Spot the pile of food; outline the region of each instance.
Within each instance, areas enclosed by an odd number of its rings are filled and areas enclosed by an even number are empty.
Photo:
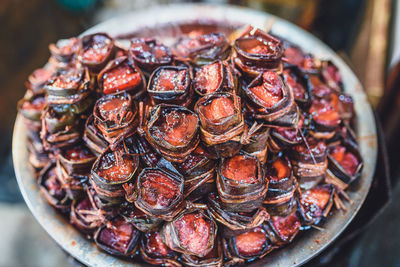
[[[273,250],[291,242],[298,232],[322,223],[333,207],[344,210],[345,188],[360,176],[363,163],[352,127],[355,117],[352,98],[345,93],[338,68],[331,62],[318,59],[290,43],[258,29],[247,27],[229,34],[196,32],[182,36],[170,47],[152,38],[132,38],[128,49],[106,34],[101,33],[63,40],[49,46],[51,56],[46,67],[34,71],[26,83],[27,93],[18,106],[27,129],[29,161],[36,171],[39,188],[49,203],[68,218],[72,224],[102,249],[110,254],[156,265],[175,266],[230,266],[260,259]]]

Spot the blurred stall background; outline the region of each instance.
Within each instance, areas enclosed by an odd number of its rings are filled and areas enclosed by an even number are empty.
[[[340,245],[333,245],[325,254],[312,261],[308,266],[400,266],[400,234],[400,188],[396,186],[400,171],[400,166],[397,162],[400,158],[400,75],[400,2],[395,0],[219,0],[203,2],[240,5],[268,12],[289,20],[319,37],[347,61],[361,80],[381,122],[388,149],[391,176],[389,177],[386,162],[381,158],[380,165],[381,173],[377,173],[375,196],[371,196],[364,209],[374,213],[358,219],[363,227],[353,226],[359,230],[364,230],[364,226],[373,217],[377,217],[360,235],[347,232]],[[49,55],[48,44],[61,39],[77,35],[94,24],[130,11],[173,2],[201,2],[203,1],[137,0],[0,0],[0,23],[2,27],[0,35],[0,203],[0,267],[29,266],[81,266],[76,262],[67,256],[35,221],[25,205],[17,187],[11,159],[11,141],[13,124],[16,114],[16,103],[25,93],[24,83],[29,74],[36,68],[45,64]],[[393,189],[392,202],[387,205],[387,200],[390,194],[387,189],[388,182],[384,180],[386,176],[391,178]],[[381,156],[386,154],[384,150]]]

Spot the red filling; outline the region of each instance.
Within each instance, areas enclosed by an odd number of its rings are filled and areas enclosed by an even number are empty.
[[[226,39],[223,34],[215,33],[211,34],[207,34],[193,37],[194,38],[186,38],[180,41],[180,42],[177,46],[178,51],[179,50],[180,55],[187,57],[192,53],[196,51],[202,51],[215,48],[225,43]]]
[[[132,173],[134,169],[134,165],[133,161],[131,157],[122,155],[117,152],[111,152],[104,155],[101,159],[97,173],[99,176],[109,181],[123,181],[127,179]]]
[[[323,212],[329,201],[330,201],[331,193],[330,189],[327,187],[316,187],[303,192],[301,195],[300,203],[305,211],[305,215],[310,219],[317,218],[323,215]]]
[[[283,74],[285,78],[286,83],[292,88],[294,96],[297,99],[304,99],[306,95],[306,91],[303,85],[299,82],[296,79],[293,75],[290,70],[286,69],[283,72]]]
[[[105,36],[101,35],[96,35],[92,37],[92,42],[89,47],[86,47],[81,55],[82,60],[89,62],[96,63],[100,63],[105,59],[109,52],[111,43],[111,40]]]
[[[325,99],[315,99],[312,101],[312,105],[310,108],[309,112],[312,114],[313,120],[323,125],[334,127],[340,124],[340,115],[337,108],[332,101],[328,101]]]
[[[215,92],[220,86],[222,82],[223,77],[222,76],[223,66],[220,62],[216,62],[202,67],[199,71],[196,72],[196,75],[194,81],[194,85],[198,91],[204,94],[209,94]]]
[[[63,88],[67,89],[72,88],[77,88],[79,85],[81,81],[83,73],[81,70],[75,70],[75,69],[67,72],[56,77],[51,86],[57,88]]]
[[[267,237],[265,231],[260,227],[258,227],[248,232],[236,236],[235,241],[236,248],[239,255],[248,257],[260,255],[265,247],[267,241]]]
[[[197,128],[198,120],[196,116],[190,113],[186,113],[180,112],[176,110],[172,110],[161,119],[161,123],[159,125],[155,125],[153,130],[155,135],[157,139],[161,140],[163,139],[170,144],[174,146],[181,146],[187,144],[191,139]]]
[[[272,164],[273,170],[274,170],[272,175],[270,177],[271,180],[275,180],[278,181],[282,179],[286,178],[290,176],[290,170],[287,162],[279,158]]]
[[[279,44],[272,42],[272,40],[267,40],[260,37],[252,39],[246,39],[242,41],[241,48],[247,53],[257,55],[268,55],[277,53],[278,45]]]
[[[340,145],[336,145],[331,153],[333,157],[349,174],[354,175],[356,172],[358,168],[359,162],[357,157],[352,153],[347,151],[345,147]]]
[[[75,52],[76,52],[79,47],[80,42],[79,39],[74,37],[66,40],[59,41],[57,44],[58,52],[62,55],[69,55]]]
[[[297,144],[294,148],[297,152],[305,154],[309,154],[311,153],[315,155],[318,155],[323,153],[326,151],[327,147],[325,143],[326,142],[321,141],[319,142],[314,139],[310,138],[308,138],[307,141],[308,146],[304,144],[298,145]]]
[[[127,64],[123,64],[106,72],[103,76],[103,90],[104,94],[111,94],[120,91],[130,90],[140,85],[142,81],[140,73],[137,72]]]
[[[114,97],[110,99],[106,99],[102,101],[99,101],[99,104],[98,109],[101,117],[105,120],[113,121],[116,122],[120,122],[120,116],[121,116],[123,112],[122,111],[127,109],[129,105],[130,101],[126,98],[124,96],[120,96],[118,97]]]
[[[192,253],[205,256],[206,251],[211,247],[212,243],[212,238],[215,238],[212,234],[212,222],[202,214],[199,212],[192,212],[184,215],[179,219],[174,222],[175,227],[181,244],[185,249]]]
[[[80,145],[72,148],[67,149],[65,152],[64,157],[68,160],[73,161],[77,161],[92,158],[94,157],[94,154],[87,148],[84,146]]]
[[[128,223],[121,217],[117,217],[117,218],[110,222],[112,224],[102,230],[99,235],[99,242],[115,250],[124,254],[128,253],[129,247],[131,241],[139,232],[134,228],[132,224]]]
[[[166,46],[158,44],[157,45],[155,41],[146,41],[138,39],[133,41],[132,40],[131,49],[132,53],[137,57],[142,59],[146,62],[150,63],[156,63],[164,61],[170,61],[171,57],[170,56],[169,50]]]
[[[156,91],[176,91],[180,92],[185,90],[187,86],[187,71],[186,69],[180,70],[176,70],[166,69],[162,68],[156,75],[154,82],[153,90]]]
[[[227,178],[239,182],[245,183],[252,184],[257,182],[257,161],[251,157],[247,157],[243,155],[236,155],[231,158],[226,160],[222,168],[222,174]]]
[[[329,96],[332,92],[332,89],[328,87],[325,83],[323,83],[319,77],[314,75],[310,75],[309,78],[310,82],[312,86],[312,93],[313,95],[318,97],[321,98]]]
[[[141,186],[142,196],[143,200],[150,204],[153,208],[157,209],[161,209],[169,207],[171,203],[175,200],[178,194],[180,193],[179,182],[163,173],[159,171],[154,171],[150,172],[147,172],[142,179]]]
[[[253,87],[249,89],[255,96],[262,105],[268,108],[272,107],[279,102],[282,98],[282,89],[284,85],[279,77],[276,73],[272,72],[264,72],[263,75],[263,85]]]
[[[295,212],[293,212],[293,213],[285,217],[275,216],[272,217],[272,222],[275,229],[281,238],[284,240],[290,239],[291,237],[297,233],[301,225],[301,223]]]
[[[147,254],[152,257],[157,258],[161,258],[170,257],[174,255],[174,251],[173,251],[167,247],[165,243],[163,241],[161,234],[158,232],[150,232],[144,234],[144,248]]]
[[[235,114],[235,109],[233,101],[229,98],[225,97],[214,98],[208,105],[202,107],[202,112],[206,118],[212,121],[217,121],[233,115]]]
[[[289,47],[285,49],[284,55],[288,62],[295,65],[301,66],[305,58],[303,52],[295,47]]]

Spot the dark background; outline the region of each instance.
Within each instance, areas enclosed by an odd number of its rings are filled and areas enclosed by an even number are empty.
[[[32,217],[27,209],[19,192],[15,179],[11,157],[11,140],[14,121],[16,114],[16,103],[23,95],[25,91],[24,83],[29,74],[35,69],[45,64],[49,55],[48,44],[64,38],[75,36],[100,21],[134,9],[147,7],[159,3],[179,2],[180,1],[114,0],[109,1],[87,0],[1,0],[0,5],[0,69],[0,214],[0,267],[27,266],[70,266],[74,264],[44,232]],[[265,10],[293,21],[316,35],[346,58],[350,58],[361,25],[365,16],[366,0],[339,0],[257,1],[234,0],[217,2],[245,5]],[[400,243],[400,190],[395,188],[392,202],[382,215],[355,241],[345,247],[345,251],[335,254],[333,260],[329,255],[313,261],[310,265],[345,266],[400,266]],[[390,156],[397,158],[397,154]],[[357,65],[356,61],[351,65]]]

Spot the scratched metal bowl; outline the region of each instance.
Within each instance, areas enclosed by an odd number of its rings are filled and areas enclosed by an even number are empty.
[[[177,31],[173,28],[163,28],[158,25],[173,24],[194,21],[201,27],[208,27],[215,22],[224,25],[250,24],[262,28],[268,27],[273,20],[272,32],[298,45],[306,51],[312,53],[319,58],[332,60],[339,68],[342,75],[346,92],[353,96],[357,115],[357,133],[362,155],[365,163],[361,178],[348,191],[353,203],[347,203],[347,212],[334,212],[327,221],[322,232],[313,228],[300,236],[287,246],[281,249],[274,251],[263,259],[252,264],[256,266],[266,265],[275,266],[297,266],[306,262],[319,253],[338,237],[358,212],[368,193],[372,181],[376,163],[377,147],[376,128],[372,110],[361,85],[354,73],[334,52],[317,38],[288,22],[265,13],[249,9],[224,5],[222,6],[195,4],[181,4],[158,7],[135,12],[101,23],[83,33],[106,32],[113,36],[123,36],[144,28],[149,29],[152,34],[160,34],[167,38],[169,34]],[[33,172],[28,163],[28,154],[26,140],[26,129],[22,121],[21,115],[18,115],[15,124],[13,139],[13,160],[16,175],[21,192],[29,208],[38,221],[48,233],[64,250],[83,263],[89,266],[124,266],[127,262],[98,250],[94,244],[86,239],[61,216],[50,207],[39,192]],[[144,265],[137,263],[129,263],[133,266]]]

